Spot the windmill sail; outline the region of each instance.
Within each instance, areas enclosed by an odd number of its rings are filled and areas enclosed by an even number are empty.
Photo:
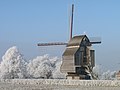
[[[61,45],[67,45],[67,43],[61,42],[54,42],[50,43],[38,43],[37,46],[48,46]],[[70,41],[72,39],[72,35],[73,27],[73,16],[74,8],[74,4],[72,4],[72,13],[70,19],[71,17],[70,24]]]
[[[74,4],[72,4],[72,13],[70,19],[71,17],[70,22],[70,41],[72,39],[72,35],[73,27],[73,16],[74,8]]]
[[[38,43],[38,46],[48,46],[61,45],[67,45],[67,43],[61,42],[55,42],[51,43]]]
[[[101,42],[101,37],[90,37],[89,39],[91,44],[100,44]]]

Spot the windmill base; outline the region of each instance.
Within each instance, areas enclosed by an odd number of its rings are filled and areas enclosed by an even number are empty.
[[[77,75],[79,74],[75,74],[71,73],[73,74],[68,74],[66,77],[66,79],[70,79],[81,80],[91,80],[91,76],[89,75],[79,75],[81,74]]]

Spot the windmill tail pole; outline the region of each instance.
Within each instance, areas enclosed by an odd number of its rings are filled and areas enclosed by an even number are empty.
[[[70,23],[70,41],[72,39],[72,35],[73,25],[73,16],[74,8],[74,4],[72,4],[72,13]]]
[[[62,45],[67,45],[67,43],[61,42],[55,42],[51,43],[38,43],[37,46],[49,46]]]

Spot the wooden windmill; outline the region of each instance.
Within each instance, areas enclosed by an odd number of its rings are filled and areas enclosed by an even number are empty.
[[[68,43],[59,42],[53,43],[39,43],[38,46],[43,46],[60,45],[66,45],[66,48],[62,56],[62,64],[60,68],[60,71],[63,73],[67,73],[67,74],[66,78],[69,79],[92,79],[96,77],[94,76],[92,70],[93,72],[93,68],[95,65],[95,50],[91,49],[93,43],[94,44],[98,44],[102,42],[100,41],[92,41],[92,43],[86,35],[80,35],[72,37],[73,20],[74,5],[72,3],[72,10],[70,29],[70,39]]]

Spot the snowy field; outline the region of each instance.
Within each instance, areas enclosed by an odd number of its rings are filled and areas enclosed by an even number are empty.
[[[118,80],[74,80],[58,79],[1,79],[0,82],[0,90],[102,90],[100,89],[107,90],[120,90],[120,81]]]

